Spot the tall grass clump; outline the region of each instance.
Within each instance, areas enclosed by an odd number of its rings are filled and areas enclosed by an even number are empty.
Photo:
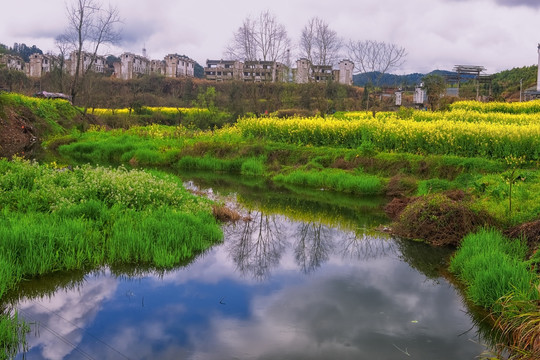
[[[538,289],[534,286],[538,284],[538,278],[525,260],[527,249],[526,244],[519,240],[510,240],[496,230],[490,229],[484,229],[468,235],[463,239],[459,249],[451,260],[450,270],[458,275],[467,285],[467,294],[474,303],[497,312],[502,310],[499,300],[512,293],[520,300],[529,301],[539,299]]]
[[[220,229],[214,226],[215,222],[211,214],[207,213],[192,214],[183,212],[179,212],[167,207],[163,207],[155,210],[140,213],[130,210],[121,214],[112,227],[111,234],[105,247],[107,256],[113,259],[118,259],[125,263],[148,264],[163,268],[169,268],[191,258],[195,255],[205,250],[221,237]]]
[[[258,176],[262,176],[264,173],[265,169],[264,162],[262,158],[249,158],[242,162],[241,169],[241,174],[243,175]]]
[[[341,170],[333,169],[324,169],[320,171],[311,171],[295,170],[288,174],[279,174],[273,177],[274,181],[315,188],[321,188],[355,194],[370,195],[381,194],[384,187],[383,182],[377,176],[366,174],[352,174]]]
[[[0,158],[0,171],[4,172],[0,179],[0,300],[7,291],[13,290],[22,279],[35,277],[57,271],[95,268],[103,265],[140,264],[158,268],[168,268],[182,264],[220,240],[222,235],[219,225],[212,215],[212,204],[208,200],[196,197],[183,188],[179,179],[164,173],[129,170],[122,167],[115,169],[87,165],[73,168],[58,168],[53,165],[42,165],[16,158],[12,162]],[[0,316],[0,348],[13,347],[12,342],[19,336],[16,332],[21,326],[15,317]]]
[[[499,341],[498,347],[508,355],[508,359],[516,359],[527,360],[540,358],[540,287],[538,274],[531,268],[532,262],[526,261],[527,247],[523,241],[508,239],[496,230],[483,229],[465,237],[459,249],[451,261],[450,270],[458,275],[466,284],[466,294],[473,302],[490,310],[495,322],[495,328],[499,330],[502,336]]]
[[[229,172],[240,173],[243,163],[241,159],[221,159],[210,156],[198,157],[188,156],[184,156],[179,159],[176,165],[177,168],[182,169],[199,170],[203,170],[221,172]]]

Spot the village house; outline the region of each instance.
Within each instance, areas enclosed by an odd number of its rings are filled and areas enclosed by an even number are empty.
[[[27,76],[35,78],[38,78],[51,71],[54,60],[53,56],[37,53],[30,55],[29,62],[27,68]]]
[[[354,64],[352,61],[344,59],[345,60],[341,60],[338,64],[338,70],[334,70],[334,78],[337,79],[337,83],[348,85],[352,85],[353,83],[353,78]]]
[[[114,72],[113,76],[123,80],[129,80],[144,75],[152,74],[163,75],[170,77],[194,77],[194,72],[195,62],[188,57],[175,54],[170,54],[165,56],[164,60],[150,60],[146,57],[127,52],[120,55],[120,62],[114,63]]]
[[[206,60],[206,66],[204,69],[206,79],[218,82],[230,80],[243,80],[243,63],[239,61],[233,60]]]
[[[292,81],[300,84],[314,82],[323,82],[336,81],[342,84],[352,85],[352,79],[354,64],[348,60],[341,60],[336,69],[329,65],[312,65],[308,59],[302,58],[296,62],[296,69],[290,69],[284,64],[272,61],[250,61],[242,62],[234,60],[208,60],[204,69],[205,79],[218,82],[232,80],[240,80],[246,82],[281,82]],[[290,72],[292,76],[288,76]]]
[[[170,54],[165,57],[166,70],[164,75],[167,77],[194,77],[194,73],[195,61],[185,56],[180,55],[176,54]]]
[[[115,71],[114,74],[117,78],[124,80],[129,80],[137,77],[143,75],[150,74],[150,61],[146,58],[142,56],[133,54],[134,53],[125,52],[120,57],[120,62],[114,64]]]
[[[93,54],[86,52],[82,52],[80,59],[79,75],[87,70],[91,65],[91,71],[98,73],[104,73],[106,68],[106,57],[98,55],[94,56]],[[66,62],[67,68],[69,71],[70,75],[74,76],[76,72],[77,62],[77,51],[73,51],[70,55],[70,58]]]
[[[288,72],[287,67],[283,64],[278,62],[272,61],[245,61],[243,69],[243,80],[246,82],[280,82],[285,81]]]
[[[24,60],[20,57],[15,55],[5,54],[0,54],[0,64],[5,65],[8,69],[12,70],[23,71],[25,70],[25,64]]]
[[[352,61],[344,59],[339,62],[336,70],[330,65],[313,65],[307,58],[302,58],[298,60],[294,78],[296,83],[323,82],[335,81],[341,84],[352,85],[353,81],[353,74],[354,64]]]

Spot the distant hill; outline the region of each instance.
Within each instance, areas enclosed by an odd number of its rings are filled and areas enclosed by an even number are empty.
[[[0,54],[3,53],[20,56],[25,62],[28,62],[30,55],[34,53],[38,53],[43,54],[42,50],[33,45],[30,47],[23,43],[19,44],[15,43],[13,47],[9,47],[5,45],[0,43]]]
[[[411,87],[420,84],[422,78],[427,74],[415,73],[404,75],[386,74],[382,74],[379,72],[370,72],[368,73],[353,75],[353,84],[362,87],[369,83],[374,84],[378,83],[379,86],[388,87]],[[455,74],[455,72],[440,70],[434,70],[428,74],[450,75]]]

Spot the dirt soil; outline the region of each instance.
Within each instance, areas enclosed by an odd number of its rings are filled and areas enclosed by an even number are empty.
[[[535,220],[535,221],[524,223],[509,229],[505,234],[511,238],[524,238],[528,243],[529,248],[533,251],[538,251],[540,248],[540,220]]]
[[[39,141],[38,133],[32,123],[32,119],[27,116],[23,116],[19,115],[10,109],[5,109],[4,114],[0,114],[0,157],[5,157],[10,158],[16,155],[23,156],[27,156],[32,152],[33,148]]]

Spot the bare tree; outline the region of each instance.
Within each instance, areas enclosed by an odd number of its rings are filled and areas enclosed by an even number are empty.
[[[300,42],[300,48],[301,56],[307,58],[312,64],[321,65],[332,65],[338,61],[343,43],[337,32],[331,29],[328,24],[318,17],[311,18],[302,31]]]
[[[236,60],[253,61],[257,59],[257,50],[255,34],[255,28],[256,24],[251,18],[246,18],[242,26],[235,32],[232,43],[228,45],[225,52],[228,57]]]
[[[355,63],[356,72],[359,73],[378,72],[377,83],[384,74],[401,66],[404,62],[406,55],[405,48],[392,44],[372,40],[358,41],[353,41],[351,40],[348,45],[349,55],[350,59]]]
[[[261,53],[261,57],[263,61],[285,61],[287,55],[287,51],[290,47],[290,39],[289,39],[284,25],[278,23],[276,17],[267,11],[260,14],[258,24],[258,30],[256,33],[257,44]]]
[[[66,6],[68,21],[68,25],[62,38],[69,42],[77,57],[71,61],[76,61],[75,71],[70,90],[73,102],[85,79],[88,73],[94,65],[99,48],[103,45],[108,44],[116,44],[120,39],[120,33],[117,29],[118,24],[121,22],[117,8],[108,7],[104,8],[101,3],[96,0],[74,0],[72,4]],[[90,52],[90,61],[86,65],[81,60],[84,56],[83,52]]]
[[[243,24],[235,33],[232,42],[227,47],[225,52],[227,56],[237,60],[250,61],[258,60],[267,61],[285,61],[287,56],[287,50],[290,49],[290,40],[284,25],[278,23],[276,18],[268,10],[261,13],[257,19],[246,18]]]

